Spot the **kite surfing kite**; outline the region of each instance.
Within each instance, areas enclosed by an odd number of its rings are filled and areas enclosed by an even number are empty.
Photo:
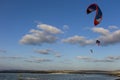
[[[102,18],[102,12],[100,8],[99,8],[97,4],[91,4],[87,9],[87,14],[92,13],[90,12],[96,11],[96,15],[94,19],[94,24],[95,26],[99,24],[101,22]]]
[[[100,41],[98,40],[96,40],[96,44],[99,46],[100,45]]]

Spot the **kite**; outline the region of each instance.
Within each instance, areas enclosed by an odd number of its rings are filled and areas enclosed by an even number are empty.
[[[98,40],[96,40],[96,44],[99,46],[100,45],[100,41]]]
[[[93,51],[94,50],[90,49],[90,52],[93,53]]]
[[[91,4],[87,9],[87,14],[92,13],[90,12],[96,11],[96,15],[94,19],[94,24],[95,26],[99,24],[101,22],[102,18],[102,12],[100,8],[99,8],[97,4]]]

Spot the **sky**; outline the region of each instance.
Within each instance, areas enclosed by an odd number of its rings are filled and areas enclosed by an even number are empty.
[[[117,47],[120,47],[120,24],[119,19],[120,15],[119,6],[120,0],[0,0],[0,70],[56,70],[120,70],[120,49]],[[95,3],[100,7],[100,8],[103,14],[102,21],[96,26],[94,26],[94,18],[96,14],[96,12],[95,11],[89,14],[85,13],[89,5]],[[101,42],[99,46],[96,43],[97,38]],[[92,50],[93,52],[90,51]]]

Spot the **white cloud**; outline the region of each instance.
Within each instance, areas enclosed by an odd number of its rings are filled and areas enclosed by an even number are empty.
[[[108,56],[102,59],[90,58],[92,57],[84,56],[77,56],[77,59],[80,60],[87,62],[114,62],[120,60],[120,56]]]
[[[56,57],[60,58],[61,56],[62,55],[58,53],[54,53],[55,57]]]
[[[96,27],[95,27],[91,29],[93,30],[91,31],[98,33],[103,34],[101,35],[106,35],[110,34],[109,30],[102,28],[98,27],[100,28]]]
[[[120,60],[120,56],[110,56],[106,57],[106,59],[113,60]]]
[[[96,59],[92,61],[94,62],[114,62],[120,60],[120,56],[108,56],[103,59]]]
[[[102,45],[108,45],[120,43],[120,30],[117,30],[113,32],[110,32],[109,30],[102,28],[93,28],[92,30],[97,33],[100,33],[102,35],[97,38],[96,39],[100,40],[102,43]]]
[[[82,60],[91,60],[93,58],[86,56],[77,56],[77,59]]]
[[[43,30],[44,31],[48,32],[49,33],[56,34],[63,33],[61,30],[53,26],[45,24],[41,24],[37,25],[38,28]]]
[[[52,60],[51,59],[41,58],[32,58],[34,59],[24,60],[27,62],[33,62],[37,63],[46,62],[51,62]]]
[[[75,36],[67,38],[68,39],[63,39],[63,42],[69,42],[75,44],[76,43],[80,43],[84,42],[85,38],[81,36],[75,35]]]
[[[41,24],[37,26],[39,29],[34,30],[36,29],[32,29],[31,28],[30,33],[26,34],[27,35],[24,35],[20,41],[21,44],[35,45],[42,45],[44,43],[52,43],[56,42],[57,38],[55,35],[56,34],[62,33],[63,32],[59,29],[55,27],[45,24]]]
[[[0,56],[0,59],[24,59],[24,57],[18,56]]]
[[[27,34],[24,36],[23,37],[20,41],[21,44],[25,44],[34,45],[40,45],[44,43],[54,43],[57,39],[58,38],[52,35],[44,33],[46,32],[39,31],[37,30],[38,31],[34,30],[35,31],[30,33],[32,34]],[[33,31],[33,30],[32,29],[32,31]]]
[[[68,30],[69,28],[69,26],[67,25],[63,25],[63,30]]]
[[[82,46],[91,45],[95,43],[95,41],[93,40],[87,40],[85,37],[76,35],[75,36],[67,38],[68,39],[64,39],[61,41],[65,43],[78,44]]]
[[[120,30],[117,30],[113,32],[111,32],[107,29],[97,27],[93,27],[95,28],[92,28],[92,31],[96,33],[97,33],[101,34],[97,37],[93,39],[87,39],[86,37],[77,35],[71,37],[65,38],[67,39],[62,39],[62,42],[66,43],[75,44],[82,45],[80,46],[94,45],[96,44],[96,40],[98,40],[102,43],[100,45],[104,46],[109,45],[120,43]]]
[[[35,54],[36,53],[47,55],[49,54],[54,55],[54,56],[59,58],[60,56],[61,58],[61,54],[54,50],[50,49],[43,49],[39,50],[34,50]]]
[[[109,60],[105,59],[101,60],[95,59],[97,60],[93,60],[93,62],[115,62],[113,60]]]
[[[52,50],[48,49],[43,49],[45,50],[35,50],[36,53],[43,54],[50,54]]]
[[[38,62],[48,62],[53,61],[51,59],[41,58],[36,58],[35,61]]]
[[[104,45],[108,45],[120,43],[120,30],[117,30],[112,33],[105,36],[101,36],[97,38],[104,43],[102,44]]]
[[[118,29],[118,27],[116,26],[110,26],[107,28],[112,29]]]

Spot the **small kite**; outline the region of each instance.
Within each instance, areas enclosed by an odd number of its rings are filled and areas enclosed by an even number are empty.
[[[96,40],[96,44],[99,46],[100,45],[100,41],[98,40]]]
[[[91,4],[87,9],[87,14],[92,13],[90,12],[96,11],[96,15],[94,19],[94,24],[95,26],[99,24],[101,22],[102,18],[102,12],[100,8],[99,8],[97,4]]]
[[[94,50],[90,49],[90,52],[93,53],[93,51]]]

